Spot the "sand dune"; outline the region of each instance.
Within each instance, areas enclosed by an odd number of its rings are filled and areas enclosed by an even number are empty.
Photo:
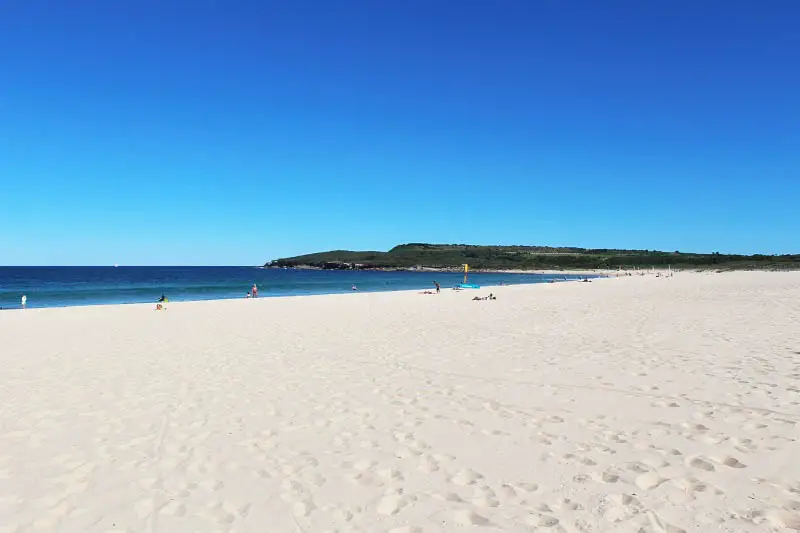
[[[0,532],[369,532],[420,533],[458,531],[624,532],[639,533],[799,531],[800,515],[800,273],[680,274],[672,278],[641,277],[492,289],[499,300],[472,302],[473,292],[367,294],[171,304],[165,313],[140,305],[0,312]]]

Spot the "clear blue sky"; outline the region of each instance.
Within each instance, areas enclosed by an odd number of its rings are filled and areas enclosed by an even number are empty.
[[[800,252],[800,3],[796,0],[747,1],[371,0],[192,1],[160,0],[25,0],[0,5],[0,264],[258,264],[277,257],[327,249],[385,249],[402,242],[531,244],[772,253]]]

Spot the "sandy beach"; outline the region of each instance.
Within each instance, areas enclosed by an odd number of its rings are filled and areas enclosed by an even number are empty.
[[[151,304],[0,312],[0,532],[227,532],[607,532],[654,533],[799,531],[800,520],[800,273],[680,273],[671,278],[646,276],[422,295],[414,292],[360,294],[181,303],[157,313]],[[496,301],[470,301],[491,291]]]

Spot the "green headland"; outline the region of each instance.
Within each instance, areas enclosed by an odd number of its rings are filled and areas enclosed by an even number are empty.
[[[608,249],[588,249],[571,247],[521,246],[487,246],[456,244],[434,244],[412,243],[397,246],[388,251],[358,251],[336,250],[278,259],[268,262],[265,267],[285,268],[346,269],[460,269],[465,262],[474,270],[540,270],[547,269],[564,270],[650,268],[741,270],[746,269],[769,270],[781,270],[800,269],[800,255],[739,255],[716,253],[684,253],[677,251]]]

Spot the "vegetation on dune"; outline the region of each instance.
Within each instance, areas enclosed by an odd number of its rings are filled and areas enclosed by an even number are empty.
[[[456,269],[467,262],[472,269],[496,270],[577,269],[609,269],[637,267],[740,269],[800,269],[800,255],[738,255],[714,253],[701,254],[647,250],[589,249],[569,247],[445,245],[413,243],[396,246],[387,252],[375,251],[355,251],[337,250],[280,259],[266,263],[267,267],[299,267],[329,269],[404,269],[425,267],[429,268]]]

